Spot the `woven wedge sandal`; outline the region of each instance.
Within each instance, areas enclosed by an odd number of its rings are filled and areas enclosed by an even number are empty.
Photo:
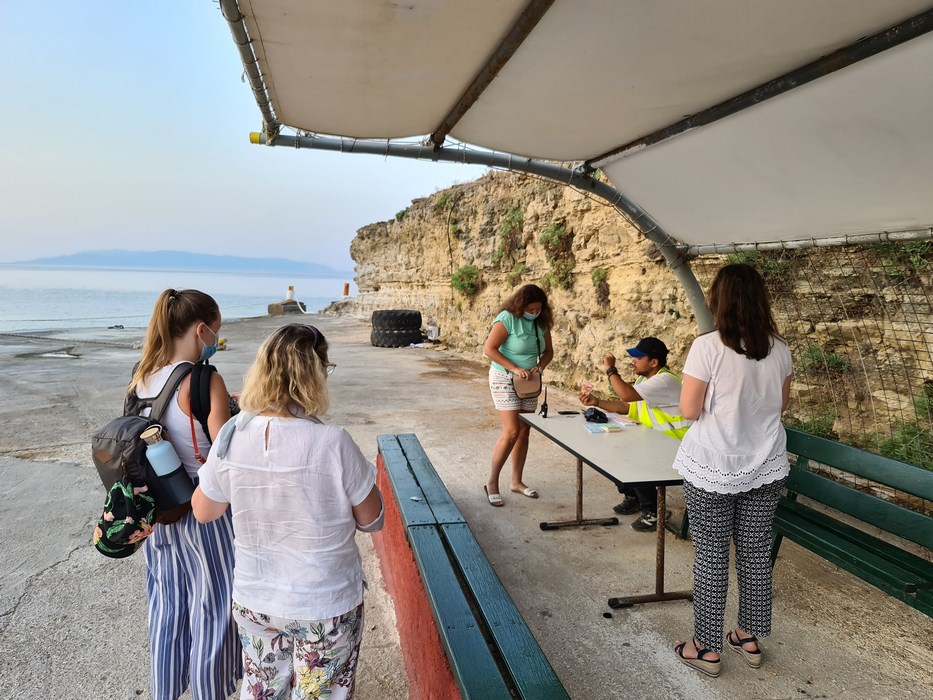
[[[718,677],[722,669],[722,660],[711,661],[702,659],[706,654],[715,653],[714,651],[706,648],[702,648],[694,639],[693,644],[697,652],[697,658],[689,658],[684,656],[683,652],[687,642],[682,642],[676,645],[674,649],[681,662],[711,677]]]
[[[729,647],[735,652],[743,657],[748,666],[755,669],[760,668],[762,661],[762,653],[760,648],[755,651],[748,651],[742,645],[751,642],[758,644],[757,638],[753,635],[743,638],[731,631],[726,634],[726,641]]]

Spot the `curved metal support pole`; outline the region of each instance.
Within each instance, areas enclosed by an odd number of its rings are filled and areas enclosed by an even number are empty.
[[[688,263],[684,263],[673,270],[684,291],[696,319],[698,334],[702,334],[715,330],[711,314],[706,303],[705,295]]]
[[[406,144],[382,141],[371,141],[313,134],[295,136],[280,134],[270,137],[255,132],[250,134],[251,143],[351,153],[357,153],[434,161],[480,165],[536,175],[575,188],[604,200],[614,207],[644,235],[657,246],[683,288],[696,320],[699,333],[712,330],[712,319],[705,302],[705,297],[687,261],[686,247],[677,245],[676,241],[660,227],[654,219],[618,190],[579,171],[546,162],[511,154],[492,151],[445,148],[436,149],[429,145]]]

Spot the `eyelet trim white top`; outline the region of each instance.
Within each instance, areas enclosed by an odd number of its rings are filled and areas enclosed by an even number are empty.
[[[703,490],[720,493],[737,493],[751,490],[785,477],[789,472],[785,433],[781,420],[782,390],[785,379],[792,374],[791,356],[785,341],[774,337],[771,353],[757,362],[735,352],[723,344],[717,331],[697,337],[688,353],[683,374],[708,383],[702,412],[683,438],[673,467],[692,485]]]

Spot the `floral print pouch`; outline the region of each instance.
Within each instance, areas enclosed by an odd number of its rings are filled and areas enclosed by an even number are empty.
[[[111,558],[124,558],[136,552],[146,538],[151,534],[156,515],[155,501],[144,491],[134,487],[127,478],[114,483],[107,495],[102,514],[95,528],[93,536],[93,544],[100,553]]]

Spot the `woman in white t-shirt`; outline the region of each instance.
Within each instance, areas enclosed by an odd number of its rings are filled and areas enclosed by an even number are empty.
[[[708,302],[716,330],[695,339],[684,366],[680,407],[683,418],[696,420],[682,441],[673,467],[684,477],[684,491],[696,553],[694,568],[694,639],[676,644],[675,651],[683,662],[712,677],[720,674],[731,540],[735,543],[739,601],[738,624],[726,634],[726,643],[754,669],[761,665],[762,655],[757,638],[770,635],[772,598],[770,553],[774,513],[789,471],[785,434],[780,418],[788,402],[792,370],[790,353],[784,340],[778,335],[763,279],[752,266],[738,264],[722,267],[709,289]]]
[[[323,424],[318,417],[328,410],[326,378],[336,366],[328,361],[328,345],[323,335],[311,325],[289,324],[275,331],[259,349],[240,396],[241,414],[224,427],[199,475],[200,482],[192,500],[195,517],[203,523],[222,516],[229,506],[232,512],[235,541],[233,616],[240,629],[245,674],[240,697],[282,697],[291,687],[291,698],[352,698],[363,625],[363,580],[360,556],[355,541],[355,530],[373,532],[382,528],[382,498],[375,483],[376,471],[344,429]]]

